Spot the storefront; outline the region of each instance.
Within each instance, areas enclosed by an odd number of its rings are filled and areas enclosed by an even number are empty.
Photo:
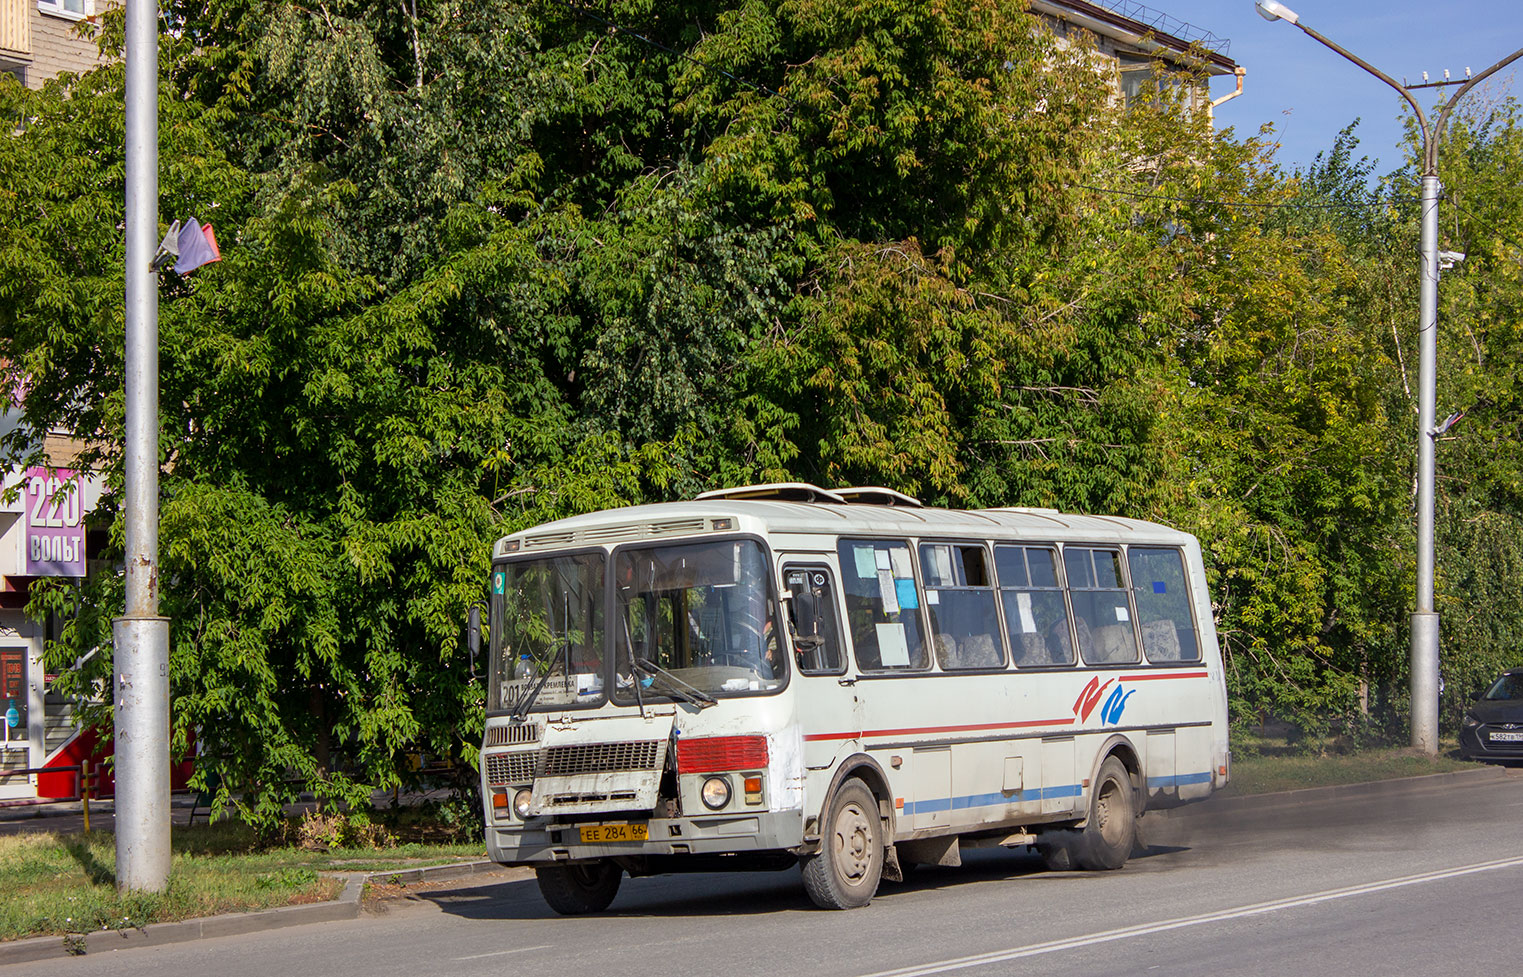
[[[4,772],[40,768],[53,761],[78,733],[71,703],[49,695],[49,678],[42,658],[48,627],[28,619],[24,611],[33,582],[48,577],[82,578],[86,572],[86,539],[84,515],[96,504],[102,488],[99,477],[71,470],[36,467],[15,472],[5,482],[6,489],[16,488],[15,498],[7,502],[0,498],[0,728],[0,801],[37,797],[37,775]]]

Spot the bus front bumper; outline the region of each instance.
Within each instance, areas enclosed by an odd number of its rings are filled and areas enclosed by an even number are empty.
[[[506,865],[543,864],[614,857],[795,851],[803,845],[803,816],[800,810],[721,813],[712,815],[620,822],[647,828],[645,841],[584,842],[582,828],[607,826],[604,821],[542,821],[534,819],[516,824],[490,824],[487,833],[488,852],[493,861]]]

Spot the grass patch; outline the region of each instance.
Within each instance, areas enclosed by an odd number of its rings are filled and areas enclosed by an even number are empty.
[[[262,846],[253,832],[236,821],[173,829],[171,875],[165,893],[118,895],[115,888],[115,838],[108,832],[64,834],[40,832],[0,837],[0,940],[129,928],[196,917],[324,901],[337,897],[344,881],[324,872],[377,872],[485,858],[482,844],[450,845],[407,843],[379,849],[333,848],[324,851]]]
[[[1409,748],[1372,748],[1349,754],[1319,756],[1262,754],[1233,759],[1230,784],[1220,793],[1225,796],[1249,795],[1317,787],[1360,783],[1457,771],[1477,768],[1478,764],[1457,759],[1444,753],[1434,756]]]

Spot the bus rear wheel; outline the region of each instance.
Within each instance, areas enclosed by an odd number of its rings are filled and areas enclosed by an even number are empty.
[[[831,802],[820,851],[805,858],[802,864],[803,883],[808,894],[817,907],[829,909],[848,909],[866,906],[874,896],[882,875],[885,844],[877,800],[862,780],[851,779],[841,786]]]
[[[1119,869],[1126,863],[1136,842],[1137,835],[1135,791],[1129,774],[1120,760],[1113,756],[1107,758],[1101,766],[1092,795],[1090,813],[1086,826],[1074,841],[1072,854],[1075,867],[1089,871]]]
[[[622,879],[622,869],[612,861],[600,860],[586,863],[540,866],[536,868],[536,877],[540,890],[548,905],[559,914],[576,915],[600,912],[610,905],[618,890]]]

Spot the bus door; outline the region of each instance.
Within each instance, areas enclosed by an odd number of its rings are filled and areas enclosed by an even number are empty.
[[[826,782],[839,757],[860,747],[862,711],[854,681],[847,675],[846,655],[841,637],[838,587],[833,567],[815,557],[795,561],[785,557],[783,565],[783,612],[798,679],[794,687],[798,721],[802,729],[806,765],[812,783],[816,773],[824,770]]]

